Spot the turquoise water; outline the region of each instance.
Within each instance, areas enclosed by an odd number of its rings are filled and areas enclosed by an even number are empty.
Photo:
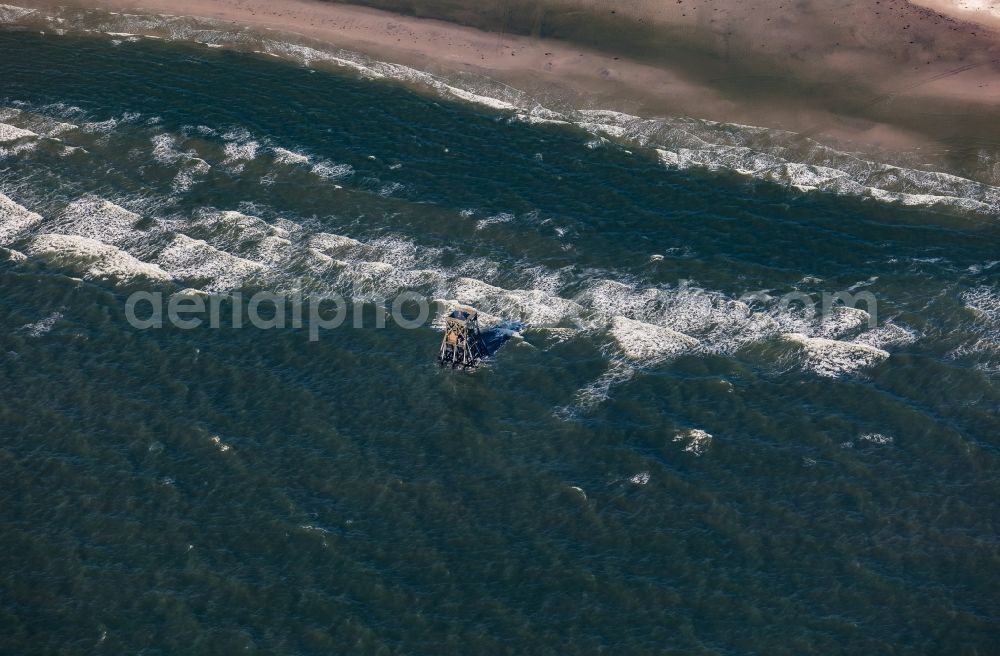
[[[569,125],[533,125],[505,111],[449,102],[394,85],[225,49],[148,40],[115,45],[108,39],[0,30],[0,171],[0,391],[0,653],[795,653],[988,654],[1000,648],[997,524],[1000,342],[1000,229],[994,212],[877,201],[869,195],[809,191],[723,170],[669,166],[651,145],[606,138]],[[125,299],[137,289],[212,293],[302,290],[360,298],[412,290],[435,300],[473,303],[489,322],[509,319],[530,324],[473,373],[436,367],[440,323],[386,328],[342,326],[310,342],[306,328],[135,329],[125,318]],[[877,318],[844,307],[814,318],[781,298],[842,291],[877,298]]]

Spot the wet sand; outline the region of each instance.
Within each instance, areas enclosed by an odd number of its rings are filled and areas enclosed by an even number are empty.
[[[961,0],[912,3],[901,0],[850,1],[836,5],[805,0],[735,0],[724,5],[692,0],[621,2],[613,9],[593,0],[512,1],[477,5],[436,0],[370,0],[367,4],[399,11],[311,0],[142,0],[140,5],[122,0],[72,0],[57,3],[207,17],[250,27],[304,36],[381,59],[439,73],[465,72],[488,77],[533,94],[542,104],[618,110],[644,116],[679,115],[787,129],[836,147],[922,168],[946,170],[994,184],[1000,181],[1000,33],[978,19],[986,13],[958,10]],[[45,0],[18,3],[38,7]]]

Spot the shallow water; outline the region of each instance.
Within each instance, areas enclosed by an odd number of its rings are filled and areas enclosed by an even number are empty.
[[[0,271],[0,455],[5,480],[0,538],[0,652],[339,653],[747,653],[989,653],[997,648],[996,482],[1000,359],[1000,237],[993,188],[976,186],[974,204],[876,197],[862,190],[803,191],[776,177],[664,163],[662,139],[529,122],[515,112],[451,103],[392,84],[205,46],[2,30],[0,47],[0,242],[6,249]],[[125,298],[137,289],[222,293],[257,290],[392,296],[404,290],[475,304],[486,319],[530,323],[475,372],[440,370],[432,363],[441,335],[433,320],[417,330],[341,327],[310,341],[306,329],[135,329],[125,320]],[[841,308],[820,319],[781,304],[784,294],[874,294],[878,317]],[[943,179],[960,200],[965,183]]]

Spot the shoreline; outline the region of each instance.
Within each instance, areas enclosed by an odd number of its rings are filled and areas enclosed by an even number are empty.
[[[995,32],[1000,32],[1000,3],[993,0],[911,0],[912,4],[918,5],[958,20],[980,25]]]
[[[259,32],[303,38],[443,76],[470,76],[519,89],[545,107],[612,110],[644,117],[681,116],[791,131],[842,151],[917,169],[946,171],[991,185],[1000,184],[1000,145],[988,141],[989,127],[1000,123],[1000,35],[982,28],[976,37],[957,36],[956,20],[906,2],[907,12],[937,17],[921,27],[935,36],[936,59],[914,68],[911,54],[883,53],[848,47],[830,52],[816,44],[773,70],[771,75],[739,77],[772,64],[775,56],[813,34],[816,25],[800,26],[738,61],[717,56],[716,45],[697,45],[718,28],[683,24],[669,15],[660,17],[654,32],[677,36],[676,50],[627,56],[560,39],[482,30],[432,18],[421,18],[364,7],[307,0],[288,0],[276,8],[264,0],[143,0],[140,8],[124,0],[25,0],[19,6],[49,9],[60,6],[179,15],[210,19]],[[860,67],[873,73],[861,82],[851,73]],[[637,9],[629,19],[644,20]],[[752,24],[743,31],[755,35]],[[731,40],[723,48],[734,50]]]

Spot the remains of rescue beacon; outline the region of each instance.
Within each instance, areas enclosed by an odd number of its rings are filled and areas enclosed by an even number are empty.
[[[481,359],[487,356],[487,351],[483,342],[478,323],[478,313],[473,307],[459,305],[455,307],[446,318],[444,336],[442,340],[438,361],[441,366],[451,365],[453,368],[461,366],[467,369],[475,367]]]

